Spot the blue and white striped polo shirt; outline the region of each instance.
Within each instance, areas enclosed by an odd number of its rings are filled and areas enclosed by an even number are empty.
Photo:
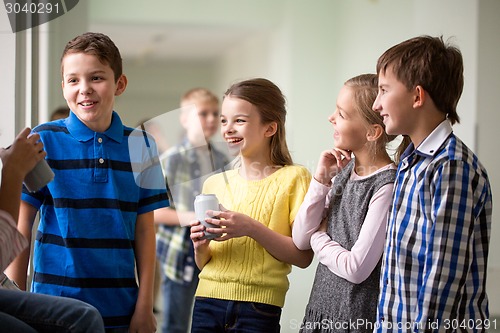
[[[128,326],[137,300],[138,290],[135,275],[135,258],[134,253],[135,231],[137,216],[168,205],[165,186],[154,140],[149,136],[146,145],[152,161],[146,171],[133,166],[131,159],[131,133],[138,133],[134,129],[123,126],[118,114],[113,113],[111,127],[103,133],[94,132],[87,127],[71,112],[68,118],[40,125],[34,129],[40,136],[47,154],[47,160],[55,174],[54,180],[37,193],[28,193],[24,188],[22,199],[40,210],[41,220],[37,232],[34,249],[34,276],[32,288],[33,292],[76,298],[94,305],[100,312],[107,327]],[[139,182],[143,173],[147,173],[148,183],[158,183],[158,186],[141,187]]]

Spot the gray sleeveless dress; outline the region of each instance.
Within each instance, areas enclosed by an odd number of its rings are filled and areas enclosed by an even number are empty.
[[[381,263],[380,260],[375,269],[367,279],[359,284],[352,283],[338,276],[332,272],[324,265],[319,262],[309,301],[300,332],[308,333],[317,332],[373,332],[378,302],[380,269]],[[336,177],[332,188],[333,194],[329,205],[327,234],[347,250],[351,250],[358,237],[367,212],[370,200],[374,194],[383,186],[395,180],[396,170],[392,169],[382,171],[371,176],[360,180],[350,180],[351,173],[354,166],[354,159]]]

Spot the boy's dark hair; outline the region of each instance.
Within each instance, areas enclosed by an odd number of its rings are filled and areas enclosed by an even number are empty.
[[[379,57],[377,64],[377,74],[384,73],[389,67],[396,76],[398,80],[404,84],[409,90],[414,88],[419,84],[429,94],[437,108],[442,112],[446,114],[448,119],[452,124],[459,123],[460,119],[456,111],[456,107],[462,93],[464,81],[463,74],[463,61],[461,52],[458,48],[442,41],[444,37],[420,36],[405,41],[392,47]]]
[[[60,106],[53,111],[50,116],[50,121],[66,118],[69,116],[70,109],[66,106]]]
[[[66,45],[61,58],[61,72],[63,72],[62,64],[65,56],[71,53],[81,53],[93,55],[97,57],[101,63],[109,65],[114,73],[115,82],[117,82],[122,74],[122,59],[119,50],[111,39],[107,36],[101,33],[96,33],[88,32],[71,39]]]

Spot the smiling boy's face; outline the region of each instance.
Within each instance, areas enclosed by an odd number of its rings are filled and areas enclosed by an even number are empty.
[[[411,137],[415,130],[415,126],[418,122],[419,112],[415,111],[414,106],[416,95],[415,91],[410,91],[396,76],[391,67],[388,67],[387,70],[380,72],[378,82],[379,88],[377,97],[373,105],[373,110],[380,113],[383,118],[387,134],[392,135],[407,135]]]
[[[93,131],[98,132],[103,132],[107,130],[111,123],[112,114],[115,96],[122,94],[127,85],[127,80],[124,75],[120,76],[115,83],[114,73],[109,64],[104,64],[94,55],[82,53],[70,53],[65,55],[62,61],[63,75],[62,83],[63,95],[69,107],[82,122]]]

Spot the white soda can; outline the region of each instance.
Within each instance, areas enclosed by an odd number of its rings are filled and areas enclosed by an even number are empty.
[[[201,224],[208,228],[219,228],[219,226],[206,222],[204,218],[216,218],[206,214],[207,210],[219,211],[219,203],[217,197],[213,194],[201,194],[196,196],[194,203],[194,207],[195,211],[196,219],[201,222]],[[212,239],[216,238],[220,236],[220,234],[216,234],[210,233],[205,231],[204,234],[203,239]]]

